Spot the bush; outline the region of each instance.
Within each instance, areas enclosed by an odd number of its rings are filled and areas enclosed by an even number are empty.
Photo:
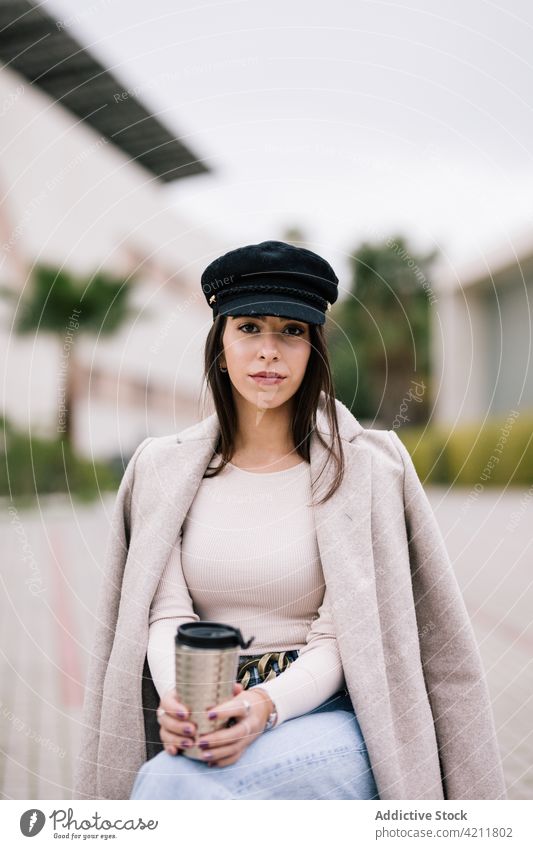
[[[60,492],[71,493],[73,497],[83,500],[91,500],[102,490],[116,490],[120,482],[121,475],[107,464],[77,457],[66,443],[59,440],[48,440],[34,437],[18,432],[4,420],[0,419],[2,433],[5,437],[0,449],[0,495],[29,499],[34,499],[41,495]]]
[[[484,425],[463,424],[448,432],[435,426],[401,428],[397,432],[410,453],[419,476],[423,482],[466,485],[470,486],[480,482],[485,486],[529,485],[533,484],[533,413],[527,412],[516,416],[487,420]]]

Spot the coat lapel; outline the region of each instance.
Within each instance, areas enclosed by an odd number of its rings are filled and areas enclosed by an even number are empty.
[[[392,729],[392,716],[382,639],[382,625],[380,621],[372,538],[372,460],[370,450],[356,440],[343,442],[345,461],[345,475],[341,485],[329,500],[314,508],[316,534],[328,597],[347,686],[364,738],[370,741],[372,733],[376,731],[376,714],[385,728]],[[313,480],[326,452],[316,441],[311,453],[311,463]],[[327,488],[334,473],[330,470],[327,482]]]
[[[132,579],[135,591],[149,606],[180,530],[201,483],[205,471],[213,454],[218,426],[217,421],[212,417],[199,423],[205,427],[193,426],[173,440],[159,446],[150,475],[152,483],[140,489],[138,511],[141,518],[132,541],[130,553],[150,551],[150,568],[144,563],[136,565],[132,572]],[[208,422],[212,432],[210,436],[201,436]]]

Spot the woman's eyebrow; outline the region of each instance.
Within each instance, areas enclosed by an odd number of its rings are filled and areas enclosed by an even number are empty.
[[[266,319],[260,316],[252,315],[251,316],[245,315],[240,315],[238,316],[232,316],[233,319],[236,320],[244,318],[249,319],[263,323],[265,323]],[[284,323],[293,323],[303,325],[303,322],[296,319],[285,318],[281,320]]]

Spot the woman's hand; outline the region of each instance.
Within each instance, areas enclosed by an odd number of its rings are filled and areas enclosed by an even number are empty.
[[[204,759],[210,765],[221,767],[235,763],[251,743],[262,734],[269,715],[274,706],[266,691],[252,689],[247,691],[245,698],[252,705],[247,717],[241,694],[209,710],[209,714],[216,713],[216,718],[225,717],[229,720],[233,718],[237,720],[235,724],[228,728],[222,728],[208,734],[201,735],[196,742],[201,746],[203,740],[208,744],[204,749],[205,754],[211,756]]]
[[[190,713],[188,707],[179,701],[177,690],[173,688],[163,695],[157,710],[157,717],[160,727],[160,737],[165,749],[169,754],[176,755],[178,751],[194,746],[197,729],[197,725],[189,719]],[[242,684],[235,682],[233,691],[235,696],[242,692],[243,688]]]

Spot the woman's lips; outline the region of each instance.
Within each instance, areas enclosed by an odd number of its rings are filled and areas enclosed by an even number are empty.
[[[275,385],[280,383],[286,378],[282,377],[261,377],[250,375],[251,378],[257,383],[265,385]]]

